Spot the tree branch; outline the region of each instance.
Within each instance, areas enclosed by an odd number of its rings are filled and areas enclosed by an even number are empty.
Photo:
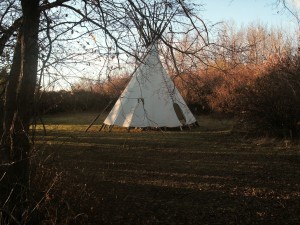
[[[16,19],[12,25],[7,29],[3,31],[2,30],[2,35],[0,39],[0,55],[2,55],[6,44],[7,42],[13,34],[20,26],[22,22],[23,17],[19,17],[21,18]]]

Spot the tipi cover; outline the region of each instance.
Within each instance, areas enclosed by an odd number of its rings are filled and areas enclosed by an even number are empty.
[[[136,70],[127,86],[119,98],[103,123],[105,125],[115,125],[128,128],[133,127],[179,127],[196,123],[196,119],[191,112],[169,76],[167,74],[161,63],[156,45],[153,45],[144,60]]]

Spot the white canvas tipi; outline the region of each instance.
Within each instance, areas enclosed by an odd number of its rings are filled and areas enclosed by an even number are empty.
[[[144,60],[136,70],[127,86],[117,101],[105,120],[102,127],[108,125],[111,127],[115,125],[128,128],[133,127],[180,127],[197,123],[195,118],[191,112],[169,76],[167,74],[161,63],[156,45],[153,45]]]

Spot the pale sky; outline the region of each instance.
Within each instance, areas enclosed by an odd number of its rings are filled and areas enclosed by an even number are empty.
[[[253,21],[254,23],[259,22],[263,24],[267,24],[268,26],[291,27],[296,27],[296,20],[285,11],[275,6],[276,0],[203,0],[204,6],[204,10],[202,13],[203,18],[213,23],[224,21],[234,21],[238,26],[242,25],[246,26]],[[294,10],[300,11],[300,0],[288,0],[291,4]]]

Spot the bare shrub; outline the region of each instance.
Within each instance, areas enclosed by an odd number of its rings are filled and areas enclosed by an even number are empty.
[[[112,78],[103,82],[86,82],[82,81],[72,86],[72,91],[46,91],[41,94],[39,101],[39,111],[41,114],[52,113],[70,112],[95,111],[100,111],[104,109],[110,102],[116,100],[124,89],[129,80],[129,75],[125,75],[117,77]]]
[[[210,71],[203,71],[199,70],[191,74],[184,74],[174,80],[176,85],[176,86],[194,114],[210,113],[212,110],[209,100],[209,96],[211,96],[217,86],[222,82],[223,78],[215,74]]]
[[[257,77],[261,76],[262,72],[265,69],[261,66],[257,66],[250,64],[252,65],[241,65],[234,68],[225,72],[213,70],[214,75],[218,77],[219,83],[215,87],[211,95],[207,96],[208,102],[213,111],[219,113],[230,115],[234,115],[237,109],[236,104],[240,97],[240,93],[246,86],[250,85],[254,82]]]
[[[254,129],[256,133],[272,135],[277,135],[283,137],[294,137],[298,134],[298,129],[297,125],[300,119],[300,75],[299,60],[286,59],[285,61],[278,64],[269,69],[265,75],[256,79],[254,83],[246,86],[242,89],[240,89],[240,96],[236,102],[235,109],[240,121],[244,124],[246,124],[248,129]]]

